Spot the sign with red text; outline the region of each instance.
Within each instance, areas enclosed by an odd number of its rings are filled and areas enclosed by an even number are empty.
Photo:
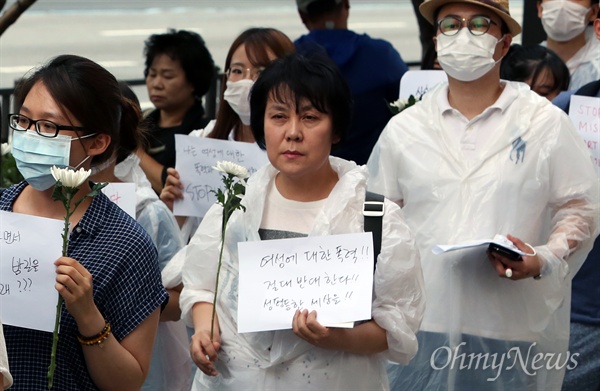
[[[183,199],[174,201],[173,213],[177,216],[192,216],[203,217],[208,210],[217,200],[213,191],[223,187],[222,174],[212,168],[219,161],[230,161],[246,168],[251,175],[269,162],[265,151],[259,148],[257,144],[184,135],[175,135],[176,147],[176,169],[180,176],[180,180],[183,185]]]
[[[569,115],[576,129],[583,139],[589,149],[598,174],[600,175],[600,98],[574,95],[571,98]]]
[[[53,332],[58,294],[55,288],[56,278],[56,267],[54,263],[62,254],[62,234],[64,225],[63,221],[4,211],[0,211],[0,315],[2,323],[23,328]]]
[[[238,333],[292,328],[292,321],[296,310],[316,311],[318,321],[325,326],[337,326],[341,323],[370,319],[373,285],[373,273],[374,267],[372,233],[361,233],[286,239],[268,240],[238,243],[239,263],[238,326]]]
[[[136,184],[125,182],[121,183],[117,182],[112,182],[102,189],[102,192],[113,202],[134,219],[136,218]]]

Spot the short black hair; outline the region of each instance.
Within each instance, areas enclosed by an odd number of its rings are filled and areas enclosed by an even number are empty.
[[[540,75],[546,69],[552,74],[554,81],[552,87],[552,91],[562,91],[567,90],[570,82],[570,73],[568,68],[559,56],[554,52],[546,47],[540,45],[524,46],[517,44],[513,44],[506,55],[502,60],[500,70],[500,77],[505,80],[525,82],[531,78],[532,87]]]
[[[200,35],[192,31],[182,30],[168,29],[167,33],[161,34],[153,34],[145,41],[144,54],[146,58],[145,63],[144,76],[147,77],[151,66],[156,56],[165,54],[173,60],[178,60],[185,73],[186,79],[194,88],[194,94],[198,99],[207,93],[215,76],[215,65],[211,54],[206,46],[204,41]]]
[[[310,17],[317,17],[330,12],[337,8],[337,9],[341,9],[344,3],[340,1],[339,3],[335,0],[317,0],[319,1],[314,1],[309,4],[306,8],[306,14]]]
[[[307,99],[318,111],[331,115],[333,135],[338,137],[340,141],[344,139],[351,123],[352,109],[352,99],[349,87],[336,64],[328,56],[318,53],[307,55],[294,53],[274,61],[263,71],[251,90],[250,104],[251,110],[251,126],[253,134],[257,143],[262,149],[266,149],[264,131],[264,117],[269,97],[281,102],[294,98],[297,110],[301,99]]]

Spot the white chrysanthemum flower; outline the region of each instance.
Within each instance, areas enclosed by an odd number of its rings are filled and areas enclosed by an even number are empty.
[[[1,146],[0,155],[3,156],[10,152],[11,149],[9,144],[7,143],[2,143]]]
[[[56,181],[60,181],[64,187],[73,188],[78,188],[81,184],[85,182],[91,174],[91,170],[86,170],[82,168],[76,171],[70,168],[59,168],[54,165],[51,170],[52,175]]]
[[[408,103],[408,100],[404,99],[399,99],[391,103],[390,104],[390,105],[396,107],[400,111],[404,109]]]
[[[244,167],[235,163],[228,161],[218,161],[216,166],[211,167],[214,169],[223,173],[233,175],[241,179],[248,178],[248,170]]]

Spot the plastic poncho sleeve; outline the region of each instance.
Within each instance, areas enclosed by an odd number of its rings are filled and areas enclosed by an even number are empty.
[[[183,261],[182,280],[184,286],[180,296],[180,305],[182,313],[182,318],[188,326],[193,328],[192,308],[196,302],[214,302],[215,288],[221,238],[222,209],[220,205],[215,204],[208,211],[190,242],[185,248],[184,253],[177,255],[184,257]],[[229,255],[226,246],[223,256],[223,263]],[[234,215],[227,224],[231,224],[235,219]]]
[[[147,204],[140,212],[137,217],[137,221],[149,234],[158,251],[158,259],[161,272],[172,258],[183,246],[178,225],[174,217],[170,211],[162,201],[157,200]]]
[[[402,212],[396,204],[386,199],[384,221],[382,235],[382,247],[377,263],[374,278],[374,297],[372,315],[376,323],[387,331],[388,351],[384,353],[387,359],[400,363],[407,364],[416,353],[418,348],[416,333],[419,328],[423,315],[425,304],[424,284],[421,270],[419,253],[416,244],[404,219]]]

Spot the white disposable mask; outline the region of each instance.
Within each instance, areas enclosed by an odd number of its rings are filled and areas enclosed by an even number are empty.
[[[62,168],[69,167],[71,142],[78,139],[83,139],[94,136],[95,133],[79,137],[74,137],[63,135],[58,135],[53,138],[47,138],[39,135],[34,131],[28,130],[26,131],[14,131],[13,136],[12,153],[16,163],[17,168],[26,181],[35,189],[41,191],[47,190],[56,183],[51,173],[50,169],[53,165]],[[75,170],[91,157],[89,155],[73,168]]]
[[[491,70],[500,60],[494,61],[493,56],[497,44],[502,41],[504,37],[498,40],[493,36],[487,33],[479,36],[476,36],[470,33],[467,28],[462,28],[455,36],[447,36],[440,33],[437,37],[437,49],[438,61],[445,72],[451,77],[460,81],[469,82],[480,78]]]
[[[563,42],[571,40],[580,34],[585,30],[587,23],[586,15],[589,13],[590,9],[568,0],[554,0],[542,2],[542,14],[541,21],[545,31],[550,38],[558,42]]]
[[[226,81],[226,89],[224,92],[224,100],[228,102],[231,107],[237,114],[244,125],[250,125],[250,104],[249,99],[250,91],[255,81],[248,79],[243,79],[238,81]]]

